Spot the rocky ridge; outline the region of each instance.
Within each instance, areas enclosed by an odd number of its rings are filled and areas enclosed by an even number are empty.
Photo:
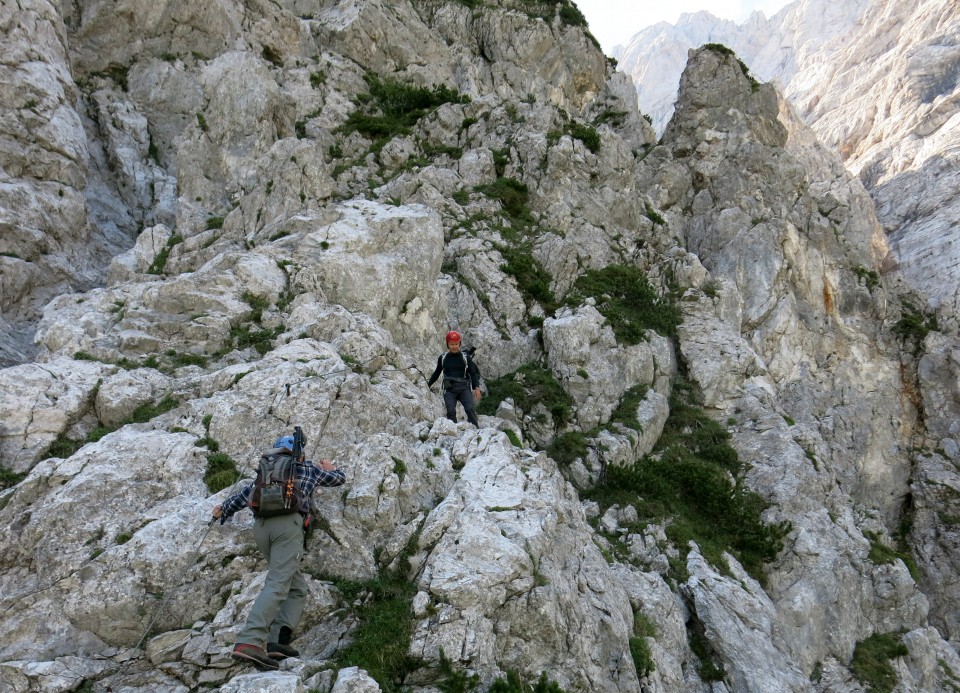
[[[826,145],[836,149],[849,171],[859,176],[874,201],[880,221],[888,235],[892,256],[884,271],[896,270],[947,320],[957,313],[960,260],[953,231],[958,214],[956,167],[957,115],[957,46],[960,35],[960,17],[956,3],[895,0],[831,3],[818,0],[797,0],[769,19],[757,12],[742,25],[720,20],[705,12],[683,16],[676,26],[661,23],[637,34],[617,55],[622,69],[635,79],[641,110],[649,112],[657,132],[662,132],[669,118],[688,49],[712,42],[732,47],[759,80],[777,82],[802,119]]]
[[[660,143],[638,114],[632,84],[609,66],[566,5],[350,2],[262,4],[76,6],[62,12],[35,0],[21,3],[7,20],[38,37],[20,42],[61,67],[88,154],[75,182],[90,234],[129,239],[98,272],[103,285],[72,292],[38,286],[22,306],[42,305],[33,359],[0,370],[0,453],[9,487],[0,492],[0,676],[13,691],[408,690],[486,689],[500,676],[551,680],[567,691],[858,691],[850,661],[859,642],[893,636],[902,648],[890,662],[903,692],[956,685],[956,550],[956,328],[916,332],[907,289],[878,273],[889,252],[866,191],[789,115],[772,87],[753,83],[732,54],[704,49],[691,55],[675,116]],[[305,656],[268,675],[232,666],[227,650],[265,574],[242,514],[225,527],[206,525],[211,508],[248,474],[261,446],[294,424],[305,427],[313,456],[334,458],[349,471],[344,493],[319,493],[323,520],[305,560],[313,593],[297,644]],[[733,480],[765,503],[764,522],[784,528],[782,547],[760,568],[701,541],[679,542],[670,523],[642,522],[643,503],[587,499],[614,470],[654,464],[667,451],[656,447],[685,387],[695,392],[707,414],[745,464]],[[548,376],[559,389],[503,397],[479,429],[447,421],[422,380],[448,327],[462,329],[478,352],[491,402],[502,379],[527,387]],[[401,673],[365,670],[342,658],[363,633],[363,604],[375,604],[374,580],[398,580],[411,621],[405,653],[415,664]],[[662,303],[675,294],[683,321],[627,340],[610,310],[614,289],[585,291],[583,280],[612,267],[643,273]],[[11,140],[32,142],[26,108],[6,120]],[[34,228],[31,208],[3,206],[18,228]],[[41,188],[57,177],[48,172],[12,178]],[[33,105],[52,122],[61,102]]]

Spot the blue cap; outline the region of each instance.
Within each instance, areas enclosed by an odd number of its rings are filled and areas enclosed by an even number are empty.
[[[294,447],[294,436],[283,436],[279,437],[275,443],[274,448],[286,448],[292,451]]]

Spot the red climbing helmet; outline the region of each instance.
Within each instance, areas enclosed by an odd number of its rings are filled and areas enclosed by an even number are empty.
[[[450,331],[446,334],[446,338],[445,340],[447,344],[453,343],[457,343],[461,342],[461,336],[459,332],[455,331]]]

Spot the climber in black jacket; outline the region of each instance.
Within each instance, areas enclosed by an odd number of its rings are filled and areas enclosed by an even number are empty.
[[[436,368],[428,381],[428,388],[443,374],[443,391],[447,418],[457,422],[456,405],[458,401],[462,404],[468,421],[479,429],[479,422],[474,409],[474,402],[481,399],[479,370],[470,355],[461,351],[461,335],[455,331],[449,331],[446,336],[447,353],[442,354],[438,359]]]

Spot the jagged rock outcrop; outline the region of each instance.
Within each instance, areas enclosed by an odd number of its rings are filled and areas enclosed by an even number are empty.
[[[1,370],[0,676],[13,690],[262,691],[487,690],[497,678],[548,679],[566,691],[856,691],[850,661],[857,644],[874,635],[898,638],[906,652],[892,661],[903,692],[956,685],[953,505],[956,395],[953,333],[929,329],[922,344],[905,332],[903,288],[878,273],[888,251],[865,191],[791,116],[770,86],[752,84],[735,57],[720,49],[693,52],[676,114],[659,146],[621,75],[613,72],[566,3],[326,2],[316,7],[295,0],[278,4],[76,6],[52,13],[80,100],[101,125],[84,130],[90,234],[134,231],[98,268],[97,286],[56,289],[36,322],[36,358]],[[344,489],[318,491],[319,521],[304,563],[312,596],[295,641],[303,656],[270,673],[251,673],[229,659],[229,649],[265,575],[244,511],[224,526],[207,524],[212,507],[245,482],[263,446],[295,424],[305,428],[312,457],[334,459],[348,471]],[[644,499],[604,484],[664,459],[661,437],[679,435],[671,414],[701,404],[679,433],[730,438],[721,479],[756,505],[784,543],[760,560],[676,533],[679,517],[650,520]],[[492,406],[480,429],[443,419],[441,401],[424,383],[449,328],[460,329],[477,352]],[[400,649],[398,667],[351,660],[382,600],[392,601],[391,641],[377,647]],[[659,323],[626,337],[610,275],[644,286]],[[900,522],[914,520],[904,551]]]
[[[89,149],[75,77],[71,70],[67,32],[57,5],[41,0],[7,5],[0,12],[4,58],[0,68],[0,81],[4,115],[0,132],[0,161],[2,168],[0,195],[0,364],[5,366],[24,362],[33,354],[32,335],[42,305],[58,294],[75,289],[87,289],[101,283],[105,262],[128,242],[115,228],[126,225],[121,213],[114,214],[112,223],[101,227],[89,224],[88,192],[93,185]]]
[[[661,23],[639,33],[618,54],[622,69],[634,77],[642,110],[650,112],[657,130],[662,132],[672,111],[680,72],[686,62],[686,50],[707,43],[721,43],[735,50],[760,80],[776,80],[801,117],[824,143],[835,148],[850,171],[859,176],[875,202],[878,218],[888,235],[892,253],[886,271],[896,268],[906,281],[945,316],[957,312],[958,260],[952,229],[958,216],[955,146],[957,139],[957,42],[960,35],[960,19],[956,4],[948,1],[920,3],[909,0],[831,3],[814,0],[797,0],[768,19],[758,12],[742,25],[720,20],[705,12],[682,16],[676,26]]]

